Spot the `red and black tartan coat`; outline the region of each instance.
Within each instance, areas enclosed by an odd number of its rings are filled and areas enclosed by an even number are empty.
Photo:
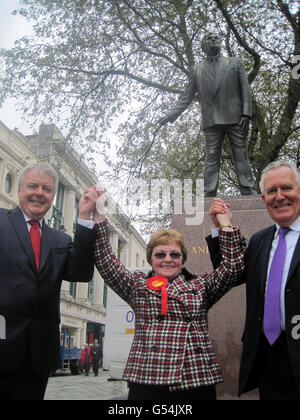
[[[119,296],[131,306],[135,313],[136,321],[136,332],[125,370],[123,379],[129,382],[152,385],[168,385],[172,391],[212,385],[223,381],[221,371],[208,332],[207,314],[210,307],[220,299],[237,281],[244,268],[243,258],[245,247],[245,242],[241,237],[239,229],[235,227],[233,232],[220,231],[220,245],[223,258],[222,264],[211,274],[192,275],[185,270],[167,286],[168,298],[168,314],[161,317],[161,292],[149,289],[147,285],[147,276],[143,273],[131,273],[123,266],[113,254],[109,241],[108,221],[96,225],[95,265],[105,281]]]

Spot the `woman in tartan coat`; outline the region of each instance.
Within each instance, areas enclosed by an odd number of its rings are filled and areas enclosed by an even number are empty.
[[[153,269],[149,276],[140,272],[133,274],[126,269],[113,254],[109,241],[109,228],[102,205],[101,215],[96,212],[94,218],[97,236],[95,248],[95,263],[99,272],[107,284],[125,301],[131,306],[135,313],[136,325],[136,332],[125,370],[123,379],[129,383],[129,400],[183,400],[216,399],[215,385],[223,381],[220,369],[208,332],[207,315],[208,311],[237,281],[244,268],[243,257],[246,243],[241,237],[239,228],[231,225],[231,216],[229,212],[225,214],[217,214],[220,205],[227,206],[219,199],[215,199],[209,212],[220,221],[220,243],[223,259],[222,263],[214,272],[195,275],[188,272],[183,266],[187,257],[187,251],[180,234],[173,230],[162,229],[153,235],[147,247],[147,259]],[[101,190],[99,200],[104,199],[104,194]]]

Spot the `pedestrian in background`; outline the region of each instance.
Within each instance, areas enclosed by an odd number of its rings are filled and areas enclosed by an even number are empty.
[[[82,351],[80,361],[86,376],[89,376],[90,368],[90,367],[93,362],[91,352],[91,348],[87,345],[89,344],[85,344],[84,348]]]
[[[95,338],[93,347],[91,349],[92,362],[93,366],[93,370],[95,377],[97,377],[99,373],[100,361],[102,357],[102,349],[100,345],[99,344],[98,339],[97,341]]]

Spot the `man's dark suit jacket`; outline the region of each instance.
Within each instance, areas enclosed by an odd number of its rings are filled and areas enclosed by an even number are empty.
[[[197,94],[201,105],[202,123],[203,129],[217,125],[238,124],[243,116],[252,117],[252,109],[250,91],[247,77],[242,60],[237,57],[227,57],[219,56],[216,69],[216,74],[214,78],[211,77],[211,65],[206,59],[201,63],[197,64],[193,67],[189,82],[184,93],[177,103],[167,114],[170,122],[174,122],[189,105]]]
[[[263,321],[265,293],[269,256],[276,228],[275,225],[258,232],[251,237],[245,256],[245,272],[240,284],[246,283],[246,316],[245,327],[242,339],[243,343],[243,347],[239,379],[239,395],[258,387],[259,383],[258,372],[254,363],[256,358],[260,337],[263,332]],[[300,239],[299,237],[293,256],[289,272],[285,293],[285,302],[286,332],[288,352],[297,387],[300,393],[300,339],[294,339],[292,335],[292,331],[295,326],[292,322],[293,317],[300,314]],[[220,264],[221,257],[218,238],[212,239],[210,235],[207,240],[212,262],[215,268]]]
[[[78,225],[73,243],[71,237],[64,233],[50,228],[43,221],[41,259],[39,272],[37,271],[29,234],[23,214],[19,208],[12,210],[0,209],[0,315],[4,316],[6,321],[6,340],[0,340],[0,372],[11,372],[17,369],[29,348],[30,350],[32,365],[37,372],[47,374],[59,368],[59,351],[60,339],[59,334],[60,312],[60,292],[62,281],[66,280],[72,282],[87,282],[92,279],[94,270],[93,254],[95,237],[94,231]]]

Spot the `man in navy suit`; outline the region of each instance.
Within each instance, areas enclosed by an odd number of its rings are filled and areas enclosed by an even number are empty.
[[[88,187],[79,202],[79,217],[74,242],[69,235],[51,228],[45,223],[44,217],[52,205],[56,193],[57,175],[47,164],[34,164],[25,168],[20,176],[18,193],[19,197],[19,206],[12,210],[0,209],[0,314],[5,320],[5,336],[0,338],[0,400],[12,400],[25,399],[34,400],[43,399],[47,384],[49,373],[55,371],[59,366],[59,354],[60,292],[62,281],[77,282],[88,282],[92,280],[94,269],[93,255],[95,236],[90,216],[93,213],[98,196],[94,189]],[[35,240],[40,244],[36,248]],[[32,240],[32,234],[37,238]],[[34,224],[34,235],[32,230]]]
[[[275,224],[256,233],[251,237],[245,256],[245,272],[241,283],[246,283],[246,293],[247,303],[245,327],[243,337],[243,346],[239,382],[239,395],[258,387],[261,400],[300,400],[300,336],[299,331],[300,323],[300,175],[296,167],[285,161],[272,162],[263,172],[260,186],[263,200],[268,211]],[[214,267],[217,267],[221,260],[217,238],[208,237],[207,239]],[[220,209],[217,203],[211,215],[216,227],[217,223],[214,214],[221,213]],[[285,246],[284,251],[278,254],[278,248],[283,235],[285,238]],[[277,292],[272,286],[275,277],[279,278]],[[278,263],[283,255],[281,275],[277,276],[279,272]],[[276,261],[277,266],[274,278],[273,265]],[[270,329],[273,334],[270,338]]]
[[[157,122],[161,126],[169,122],[173,123],[197,96],[201,106],[202,120],[202,126],[206,141],[206,160],[204,172],[204,189],[205,197],[215,197],[217,192],[222,146],[226,134],[229,138],[240,189],[242,195],[256,195],[253,189],[253,180],[247,154],[247,137],[252,111],[251,99],[248,81],[242,60],[237,57],[225,57],[220,54],[221,42],[219,36],[213,33],[207,33],[202,42],[202,49],[207,56],[204,61],[195,65],[192,70],[189,82],[182,96],[172,109]]]

